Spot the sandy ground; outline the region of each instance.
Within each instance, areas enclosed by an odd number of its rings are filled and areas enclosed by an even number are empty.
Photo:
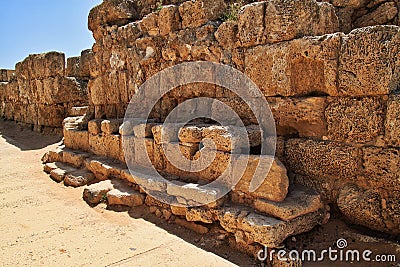
[[[52,181],[42,170],[40,159],[44,152],[55,146],[59,138],[39,135],[26,130],[15,130],[12,123],[0,121],[0,247],[0,266],[7,266],[86,266],[90,265],[95,266],[236,266],[216,255],[199,248],[149,221],[139,218],[135,219],[125,212],[118,213],[99,207],[94,209],[89,207],[82,199],[82,188],[76,189],[65,187]]]

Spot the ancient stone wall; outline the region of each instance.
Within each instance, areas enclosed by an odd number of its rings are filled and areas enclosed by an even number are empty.
[[[398,180],[399,145],[397,108],[400,100],[396,93],[399,88],[399,53],[400,28],[396,26],[371,26],[382,24],[398,24],[398,5],[393,1],[345,1],[317,2],[312,0],[298,1],[285,1],[271,0],[246,4],[237,14],[233,13],[235,4],[222,1],[189,1],[160,6],[153,6],[143,9],[130,1],[119,1],[120,5],[113,5],[113,1],[107,1],[93,9],[89,17],[89,26],[96,40],[90,65],[89,98],[92,119],[114,119],[123,118],[128,102],[146,79],[163,69],[187,61],[208,61],[226,64],[244,72],[257,84],[270,104],[276,123],[278,137],[277,156],[287,167],[292,181],[315,188],[323,194],[325,200],[338,206],[341,212],[351,221],[380,231],[400,233],[399,207],[400,187]],[[165,96],[156,107],[153,120],[163,121],[170,110],[186,99],[198,96],[214,97],[227,103],[251,124],[252,118],[236,96],[223,88],[207,85],[198,85],[194,88],[189,86],[175,94]],[[96,135],[90,130],[85,133],[84,150],[121,159],[121,146],[117,137],[100,139],[101,153],[90,147]]]
[[[88,72],[89,68],[86,61],[88,51],[83,51],[82,57],[70,58],[66,69],[65,55],[63,53],[53,52],[31,55],[21,62],[17,63],[15,71],[5,70],[1,70],[0,97],[0,117],[22,123],[38,131],[61,133],[62,123],[66,117],[76,115],[71,109],[76,106],[83,106],[87,105],[87,83],[89,76]]]

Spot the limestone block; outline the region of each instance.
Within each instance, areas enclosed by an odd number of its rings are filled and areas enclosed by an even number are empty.
[[[264,199],[259,198],[254,201],[254,206],[257,210],[270,215],[274,217],[285,221],[289,221],[297,217],[310,213],[315,212],[324,207],[324,205],[319,194],[312,190],[305,187],[298,185],[289,187],[289,192],[287,196],[284,201],[280,202],[276,202]]]
[[[400,190],[400,174],[398,170],[400,163],[400,153],[399,149],[395,148],[363,147],[363,165],[364,173],[373,187],[374,188],[384,188],[388,190]]]
[[[271,156],[264,155],[260,156],[256,155],[242,155],[234,160],[232,174],[234,179],[239,181],[236,185],[233,191],[241,191],[251,197],[262,198],[278,202],[284,201],[288,192],[289,181],[286,168],[279,160],[275,159]],[[254,191],[250,193],[250,185],[253,179],[256,181],[262,181],[261,185]],[[244,173],[240,176],[240,169],[244,169]],[[266,176],[261,177],[261,173]],[[266,168],[270,167],[269,170]]]
[[[400,28],[395,26],[376,26],[364,28],[355,29],[343,38],[339,61],[339,91],[341,95],[357,96],[389,94],[396,89],[400,79],[399,56],[400,50],[398,46],[400,35]]]
[[[99,119],[95,119],[88,122],[88,132],[92,135],[97,135],[101,133],[101,124],[103,120]]]
[[[381,98],[375,97],[366,97],[362,98],[328,98],[328,104],[325,112],[328,129],[328,139],[338,141],[363,143],[375,140],[380,134],[383,134],[384,115],[385,109],[385,103]]]
[[[341,34],[337,33],[318,37],[309,37],[278,44],[254,47],[245,51],[245,72],[259,88],[265,96],[299,96],[320,94],[337,95],[337,62],[339,54]]]
[[[396,95],[391,95],[388,100],[386,117],[385,126],[385,139],[389,145],[400,147],[400,96]]]
[[[233,48],[239,45],[237,44],[238,38],[237,39],[238,32],[238,23],[234,21],[227,21],[225,22],[224,22],[220,25],[215,33],[215,37],[221,46],[227,49]]]
[[[76,150],[89,151],[89,133],[88,131],[84,131],[78,130],[71,128],[64,128],[63,132],[64,140],[65,147]]]
[[[158,22],[160,34],[164,36],[169,34],[174,31],[179,30],[181,27],[180,17],[178,7],[174,5],[166,5],[168,6],[163,6],[159,13],[158,20]]]
[[[108,120],[103,120],[101,123],[101,131],[106,135],[119,133],[119,128],[123,121],[122,119],[110,119]]]
[[[325,109],[326,97],[292,98],[277,98],[268,98],[269,105],[275,120],[277,135],[288,135],[297,134],[302,137],[317,137],[322,138],[322,136],[326,135],[327,130],[324,113]]]
[[[337,32],[339,29],[338,19],[336,15],[334,7],[328,3],[324,2],[318,2],[314,0],[299,0],[291,1],[271,0],[266,2],[264,22],[265,28],[265,36],[268,43],[272,43],[284,41],[306,36],[317,36]],[[249,16],[248,20],[252,20],[253,18]]]
[[[256,2],[244,6],[241,10],[238,15],[238,34],[241,44],[246,47],[248,46],[252,46],[265,43],[264,30],[264,24],[265,2]]]
[[[187,1],[183,3],[179,6],[179,12],[182,19],[182,28],[194,28],[199,27],[203,25],[207,22],[211,20],[216,20],[222,15],[225,10],[226,6],[225,2],[222,0],[213,1],[207,0],[197,0],[193,1]]]
[[[371,12],[359,18],[354,22],[354,26],[358,28],[376,25],[388,24],[393,18],[395,18],[398,13],[398,11],[397,6],[395,2],[386,2],[381,5]]]
[[[303,139],[290,139],[285,142],[285,162],[288,169],[296,173],[312,177],[316,179],[329,178],[339,178],[348,179],[357,176],[360,172],[360,152],[356,147],[330,142],[325,142]]]

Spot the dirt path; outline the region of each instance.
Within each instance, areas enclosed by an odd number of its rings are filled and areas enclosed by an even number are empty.
[[[45,137],[27,130],[19,130],[13,123],[0,121],[0,230],[1,234],[0,251],[0,261],[2,266],[80,266],[84,265],[105,266],[234,266],[233,264],[216,255],[201,249],[191,244],[148,221],[141,219],[134,219],[126,213],[118,213],[100,208],[92,209],[82,200],[82,188],[78,189],[69,188],[51,181],[47,175],[43,173],[40,159],[44,152],[55,145],[58,140],[54,137]]]

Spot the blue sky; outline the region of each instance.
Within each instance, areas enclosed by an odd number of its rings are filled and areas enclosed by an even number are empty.
[[[91,8],[102,2],[102,0],[0,0],[0,68],[14,69],[16,63],[22,60],[30,54],[51,51],[57,51],[64,52],[67,57],[80,55],[80,51],[91,47],[94,41],[91,33],[87,28],[87,18]]]

